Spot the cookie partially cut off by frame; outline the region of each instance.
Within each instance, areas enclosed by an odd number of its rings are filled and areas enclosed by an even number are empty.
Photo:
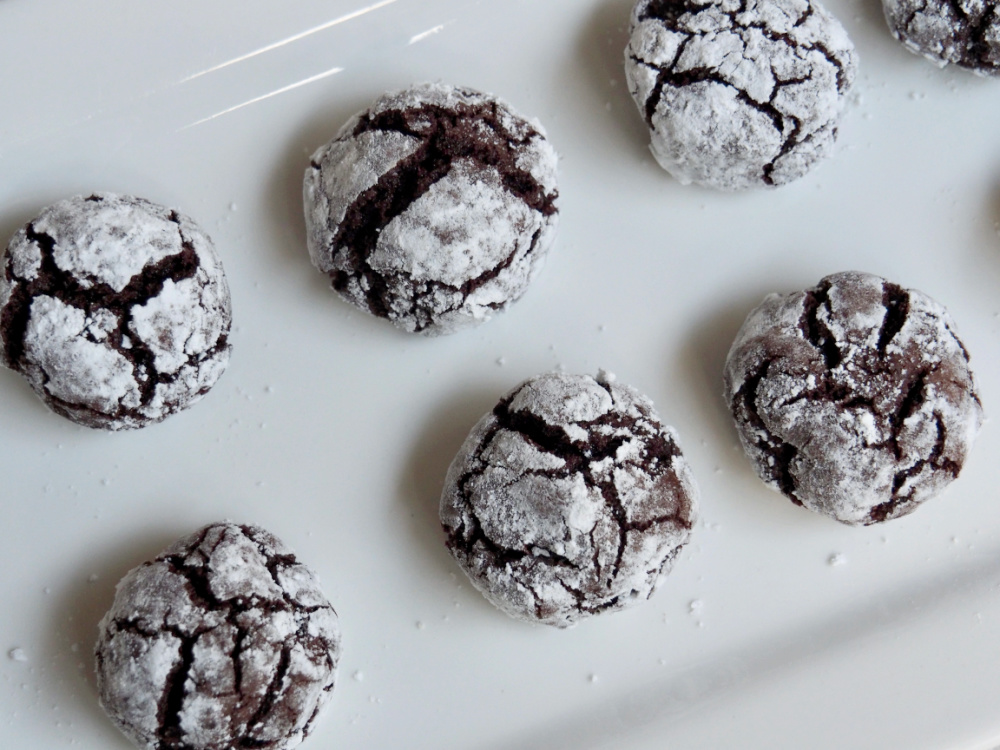
[[[761,479],[796,503],[850,525],[869,525],[906,515],[958,477],[984,416],[966,351],[946,310],[926,295],[866,273],[845,272],[828,276],[812,289],[785,295],[771,294],[746,319],[730,349],[724,374],[725,394],[744,448]]]
[[[304,199],[308,249],[313,264],[330,278],[333,287],[345,300],[408,331],[432,335],[448,333],[483,322],[524,294],[553,242],[557,221],[556,155],[538,121],[524,119],[506,103],[488,94],[442,84],[422,84],[381,96],[370,108],[352,117],[332,141],[315,152],[304,176]]]
[[[95,650],[99,699],[112,721],[139,746],[153,750],[228,750],[235,748],[286,750],[296,746],[311,732],[320,713],[332,696],[341,640],[337,615],[319,588],[316,576],[279,540],[259,526],[213,523],[171,545],[154,559],[132,570],[119,582],[113,605],[101,621]]]
[[[0,362],[23,376],[38,395],[54,412],[85,426],[110,430],[140,428],[193,405],[213,387],[230,361],[231,296],[222,266],[209,237],[187,216],[140,198],[101,192],[88,197],[79,196],[50,205],[13,236],[3,257],[0,273]]]
[[[625,71],[629,90],[650,132],[652,153],[661,166],[683,184],[691,183],[728,191],[783,185],[803,176],[817,163],[832,153],[842,112],[856,74],[855,50],[843,27],[816,0],[639,0],[632,11],[630,40],[625,52]]]
[[[603,372],[596,377],[553,372],[529,379],[505,395],[475,426],[450,465],[440,503],[440,516],[450,551],[471,580],[490,602],[513,618],[565,628],[591,615],[623,609],[648,599],[687,542],[696,519],[697,489],[673,430],[662,424],[649,399]]]
[[[981,76],[1000,76],[1000,2],[996,0],[883,0],[883,8],[887,23],[893,36],[909,50],[930,60],[940,67],[951,63]]]

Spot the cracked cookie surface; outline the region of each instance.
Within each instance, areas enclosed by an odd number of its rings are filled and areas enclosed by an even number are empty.
[[[79,196],[53,204],[14,235],[7,248],[0,277],[0,362],[23,376],[51,410],[81,425],[111,430],[137,428],[159,421],[199,400],[216,382],[229,362],[230,294],[221,263],[208,237],[187,216],[139,198],[101,193],[85,197]]]
[[[911,52],[925,57],[941,67],[951,63],[983,76],[1000,76],[1000,3],[995,0],[883,0],[883,8],[890,31]]]
[[[651,134],[651,150],[660,165],[683,184],[692,183],[729,191],[765,186],[773,187],[795,180],[832,152],[842,111],[856,72],[855,50],[842,25],[817,3],[807,0],[639,0],[632,11],[630,40],[624,55],[627,85]]]
[[[787,295],[770,294],[747,318],[730,349],[725,368],[725,397],[732,412],[744,448],[761,479],[796,503],[851,525],[869,525],[905,515],[957,478],[984,416],[965,349],[946,310],[922,292],[905,289],[872,274],[847,272],[828,276],[812,289]]]
[[[479,92],[440,84],[423,84],[381,96],[372,107],[351,118],[334,139],[315,153],[303,179],[308,248],[313,265],[330,277],[333,288],[347,301],[406,330],[435,336],[485,321],[521,296],[537,272],[554,238],[557,221],[556,155],[538,122],[525,120],[500,99]]]
[[[209,525],[164,550],[157,558],[130,571],[118,585],[114,603],[101,622],[95,651],[100,702],[114,723],[139,746],[159,750],[226,750],[242,748],[282,750],[296,746],[309,734],[323,706],[331,699],[340,651],[340,633],[336,613],[321,592],[315,575],[279,540],[261,527],[221,523]]]
[[[603,372],[597,378],[551,372],[528,380],[509,392],[473,429],[449,468],[439,511],[449,549],[475,585],[496,607],[515,618],[563,627],[600,612],[617,610],[647,600],[689,538],[696,516],[697,490],[672,428],[663,426],[648,399]]]

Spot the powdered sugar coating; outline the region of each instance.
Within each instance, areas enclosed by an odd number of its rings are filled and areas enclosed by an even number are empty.
[[[807,0],[640,0],[633,8],[625,68],[629,89],[651,132],[651,149],[659,164],[683,184],[693,183],[728,191],[764,186],[778,186],[797,179],[832,152],[839,120],[857,69],[854,48],[843,27],[816,2]]]
[[[528,380],[509,392],[472,430],[450,467],[441,499],[440,514],[452,554],[486,598],[513,618],[565,627],[596,613],[621,609],[648,599],[689,537],[696,516],[697,490],[672,428],[663,426],[648,399],[602,372],[597,378],[550,372]]]
[[[867,525],[905,515],[948,485],[958,475],[984,417],[966,351],[946,310],[921,292],[904,289],[870,273],[846,272],[826,277],[813,289],[787,295],[771,295],[747,317],[730,350],[725,369],[725,396],[733,413],[743,446],[762,479],[794,502],[850,525]]]
[[[507,104],[485,93],[438,84],[424,84],[381,96],[371,108],[351,118],[334,140],[316,152],[304,177],[304,198],[309,254],[316,268],[329,275],[334,288],[348,301],[405,329],[436,336],[484,321],[523,294],[552,243],[557,221],[556,156],[539,123],[521,118]]]
[[[229,363],[230,293],[220,261],[208,237],[188,217],[142,199],[105,193],[65,200],[50,206],[15,234],[7,247],[0,276],[0,361],[23,375],[39,396],[57,413],[86,426],[115,430],[142,427],[192,405],[213,386]]]
[[[237,747],[283,750],[296,746],[308,735],[321,709],[331,698],[340,651],[340,634],[336,613],[321,592],[316,577],[277,538],[259,527],[220,523],[208,526],[172,545],[152,561],[130,571],[118,585],[114,603],[100,623],[100,634],[95,650],[100,701],[114,723],[139,746],[164,750],[226,750]]]
[[[950,63],[967,69],[981,76],[1000,76],[1000,4],[995,0],[883,0],[883,8],[890,31],[907,49],[930,60],[940,67]]]

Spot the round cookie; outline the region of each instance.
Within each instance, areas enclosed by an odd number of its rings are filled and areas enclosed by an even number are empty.
[[[557,222],[556,156],[538,121],[527,121],[499,99],[476,91],[439,84],[424,84],[381,96],[371,108],[351,118],[333,140],[315,153],[303,180],[308,247],[313,264],[331,278],[333,288],[347,301],[406,330],[432,335],[447,333],[484,321],[522,295],[537,272],[553,240]]]
[[[82,425],[110,430],[138,428],[159,421],[199,400],[214,385],[230,361],[231,296],[222,267],[210,240],[190,218],[140,198],[99,192],[86,198],[79,196],[49,206],[13,236],[7,248],[0,277],[0,362],[22,375],[50,409]]]
[[[297,746],[310,732],[319,713],[331,697],[340,650],[340,636],[337,615],[319,589],[317,578],[276,537],[256,526],[217,523],[205,527],[164,550],[157,558],[132,570],[119,582],[113,606],[102,620],[95,650],[99,699],[113,722],[139,746],[163,750],[228,750],[235,747],[280,750]]]
[[[871,274],[847,272],[828,276],[812,289],[787,295],[772,294],[747,317],[730,350],[725,367],[725,397],[731,409],[744,448],[761,479],[796,503],[850,525],[868,525],[905,515],[949,484],[960,472],[983,417],[967,353],[946,310],[920,291],[907,290]]]
[[[970,70],[981,76],[1000,76],[1000,3],[994,0],[883,0],[883,8],[890,31],[911,52],[925,57],[941,67],[951,63]]]
[[[514,387],[474,428],[449,467],[439,512],[450,550],[475,585],[490,602],[514,618],[563,627],[600,612],[618,610],[648,599],[688,539],[696,517],[697,489],[672,429],[662,425],[649,399],[602,372],[597,378],[549,372]]]
[[[856,75],[856,60],[853,46],[842,26],[816,2],[808,0],[639,0],[632,11],[630,40],[625,53],[625,69],[629,90],[651,133],[651,150],[660,165],[683,184],[692,183],[728,191],[764,186],[778,186],[797,179],[832,152],[845,99]]]

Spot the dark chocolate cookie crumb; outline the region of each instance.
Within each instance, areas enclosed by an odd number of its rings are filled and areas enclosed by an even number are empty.
[[[526,121],[499,99],[471,90],[436,84],[425,84],[381,96],[371,108],[350,119],[334,140],[316,152],[305,175],[304,198],[309,252],[314,265],[331,278],[333,288],[348,301],[409,331],[436,335],[486,320],[523,294],[552,243],[557,220],[556,157],[539,123]]]
[[[770,295],[748,317],[731,347],[725,369],[725,394],[745,450],[760,477],[794,502],[850,525],[867,525],[906,515],[957,478],[984,416],[966,351],[946,310],[921,292],[902,288],[877,276],[849,271],[826,277],[813,289],[788,295]]]
[[[50,206],[15,234],[7,247],[0,276],[0,362],[22,375],[50,408],[78,424],[111,430],[137,428],[158,421],[193,404],[213,386],[229,363],[230,294],[223,270],[209,238],[188,217],[142,199],[105,193],[65,200]]]
[[[298,745],[310,732],[319,713],[331,696],[341,647],[337,615],[320,590],[315,576],[275,537],[260,527],[220,523],[209,525],[169,547],[154,560],[131,570],[118,585],[114,604],[102,620],[95,652],[100,701],[114,723],[139,746],[159,750],[229,750],[234,747],[284,750]]]
[[[983,76],[1000,76],[1000,3],[994,0],[883,0],[884,13],[891,33],[911,52],[925,57],[941,67],[951,63]]]
[[[651,149],[659,164],[681,182],[729,190],[781,185],[799,178],[833,150],[839,120],[857,69],[854,48],[842,26],[814,0],[640,0],[633,9],[625,69],[629,89],[651,133]]]
[[[697,490],[672,428],[663,426],[648,399],[604,373],[595,378],[551,372],[531,379],[512,390],[475,426],[450,467],[441,500],[440,513],[449,549],[477,588],[498,608],[515,618],[563,627],[600,612],[618,610],[648,599],[688,539],[696,517]]]

